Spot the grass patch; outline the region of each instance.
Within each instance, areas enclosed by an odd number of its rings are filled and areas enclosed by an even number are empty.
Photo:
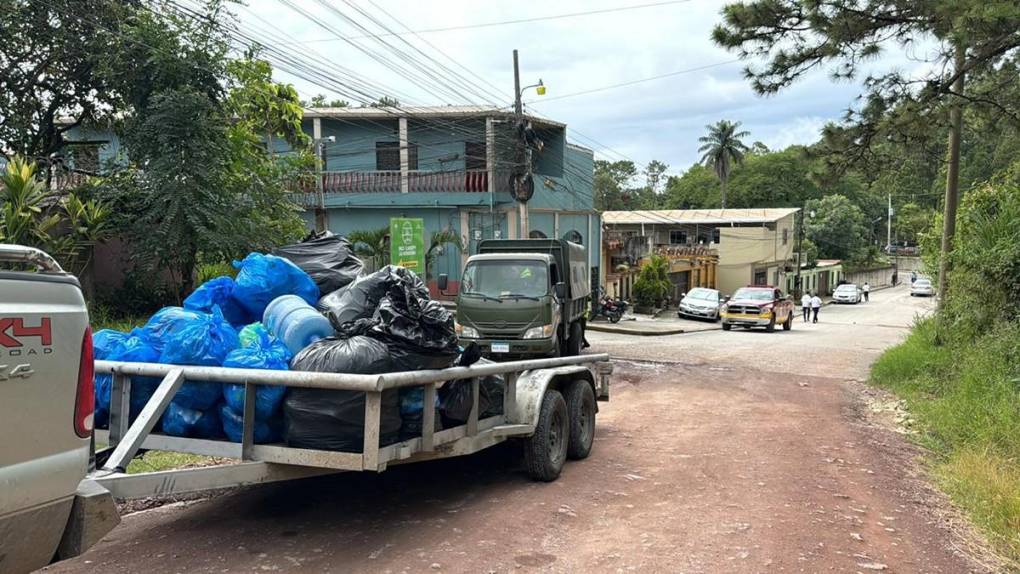
[[[934,319],[920,321],[904,343],[887,351],[872,367],[871,378],[873,383],[897,393],[906,400],[918,424],[920,442],[931,450],[933,470],[941,487],[965,510],[1005,556],[1020,563],[1020,324],[1002,324],[971,340],[958,339],[942,345],[936,343]]]
[[[127,467],[127,474],[133,474],[187,468],[210,466],[222,463],[222,459],[198,455],[165,451],[147,451],[145,454],[132,460]]]

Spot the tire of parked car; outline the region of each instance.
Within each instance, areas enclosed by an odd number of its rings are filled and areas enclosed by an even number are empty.
[[[793,317],[793,313],[791,312],[788,316],[786,320],[783,324],[782,327],[784,331],[789,331],[792,329]]]
[[[725,331],[730,331],[732,327],[732,325],[728,323],[723,322],[722,325],[722,329]]]

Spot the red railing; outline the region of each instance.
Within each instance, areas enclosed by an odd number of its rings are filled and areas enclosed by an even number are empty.
[[[397,171],[344,171],[342,172],[323,172],[323,190],[325,194],[346,193],[401,193],[401,173]],[[408,172],[408,192],[488,192],[488,175],[486,171],[478,171],[456,171],[442,172],[414,171]],[[308,192],[314,192],[314,178],[301,187],[311,186]]]
[[[408,174],[409,192],[476,192],[480,193],[488,191],[488,172],[483,170],[476,171],[461,171],[439,172],[413,171]]]

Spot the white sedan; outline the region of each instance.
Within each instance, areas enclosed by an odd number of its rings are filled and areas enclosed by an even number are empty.
[[[833,303],[841,303],[856,304],[862,301],[862,290],[855,284],[842,284],[837,287],[833,294],[832,299]]]
[[[925,296],[930,297],[935,295],[935,290],[930,279],[924,278],[919,278],[913,282],[910,288],[910,296]]]

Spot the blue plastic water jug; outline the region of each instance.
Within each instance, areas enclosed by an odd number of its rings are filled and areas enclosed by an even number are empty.
[[[334,331],[328,320],[300,297],[293,295],[283,295],[271,301],[263,314],[263,324],[270,333],[283,342],[290,352],[295,355],[300,351],[317,340],[333,335]]]

